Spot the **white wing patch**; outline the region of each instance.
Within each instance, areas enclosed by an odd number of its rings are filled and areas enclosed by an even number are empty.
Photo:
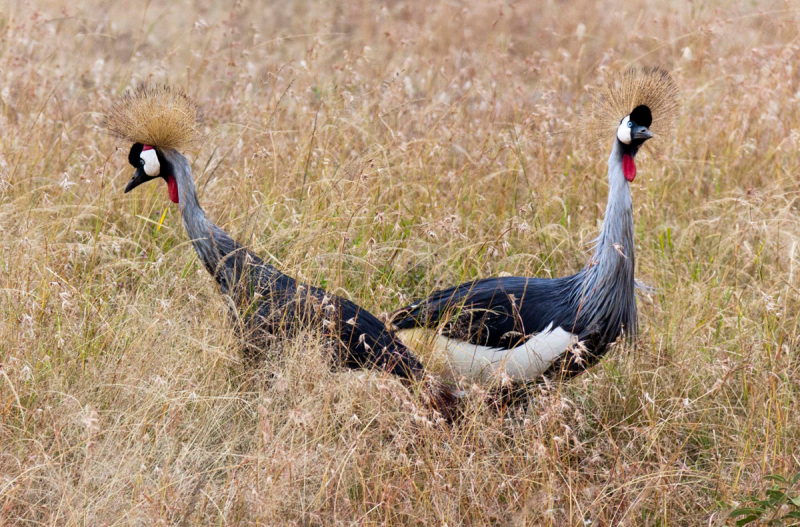
[[[513,349],[494,348],[451,339],[437,334],[433,330],[418,328],[397,332],[400,339],[407,343],[423,343],[435,348],[437,352],[445,355],[452,373],[456,377],[462,376],[471,380],[489,380],[502,371],[513,380],[520,382],[535,380],[559,357],[565,352],[577,336],[558,327],[553,329],[552,322],[545,330],[530,337],[521,345]]]

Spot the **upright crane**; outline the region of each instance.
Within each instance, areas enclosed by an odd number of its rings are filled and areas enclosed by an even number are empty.
[[[568,377],[581,372],[598,361],[621,336],[632,337],[637,331],[637,311],[635,295],[633,210],[630,186],[636,175],[635,158],[643,143],[653,137],[653,131],[666,132],[675,119],[677,111],[677,88],[669,74],[661,69],[631,69],[615,78],[595,105],[594,122],[614,135],[608,162],[609,195],[604,221],[592,256],[586,266],[574,275],[551,279],[524,277],[496,277],[473,281],[436,292],[393,313],[390,320],[399,337],[409,346],[431,346],[447,358],[454,376],[477,380],[503,373],[513,381],[523,383],[545,376],[562,375]]]

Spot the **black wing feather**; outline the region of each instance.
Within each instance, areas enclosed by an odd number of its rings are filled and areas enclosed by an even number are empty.
[[[527,336],[541,332],[551,325],[579,335],[583,329],[576,327],[576,314],[569,301],[569,293],[574,276],[560,278],[550,279],[519,277],[497,277],[478,280],[435,292],[425,299],[415,302],[393,313],[391,319],[395,327],[400,330],[417,327],[434,328],[441,327],[445,336],[475,344],[497,348],[510,349],[521,344]]]
[[[422,364],[380,320],[367,310],[348,300],[316,287],[300,284],[293,278],[279,271],[248,251],[242,249],[234,252],[225,260],[216,276],[225,291],[231,293],[237,303],[250,348],[257,352],[264,349],[264,339],[277,335],[292,335],[304,327],[317,330],[334,345],[336,363],[347,368],[381,369],[404,379],[420,379],[424,371]]]

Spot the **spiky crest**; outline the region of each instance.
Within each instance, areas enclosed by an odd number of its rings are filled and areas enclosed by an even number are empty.
[[[198,107],[190,98],[179,89],[161,85],[154,86],[142,86],[135,90],[126,91],[121,97],[106,110],[102,124],[113,136],[135,143],[140,143],[160,148],[183,149],[191,145],[201,137],[201,119]]]
[[[639,105],[646,105],[652,113],[652,123],[649,128],[656,137],[665,136],[675,124],[678,114],[678,87],[668,72],[658,67],[634,67],[623,72],[615,74],[595,98],[590,107],[590,120],[587,127],[588,132],[587,136],[594,145],[601,144],[603,149],[607,148],[609,138],[613,137],[621,120],[628,115]]]

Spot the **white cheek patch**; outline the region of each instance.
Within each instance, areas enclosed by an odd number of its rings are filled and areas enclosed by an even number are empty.
[[[151,177],[157,177],[160,173],[160,165],[157,154],[155,149],[150,148],[141,152],[140,157],[144,163],[143,167],[146,174]]]
[[[617,132],[617,137],[619,141],[625,144],[630,144],[632,139],[631,136],[631,128],[628,127],[628,123],[630,122],[630,116],[626,116],[622,121],[619,126]]]

